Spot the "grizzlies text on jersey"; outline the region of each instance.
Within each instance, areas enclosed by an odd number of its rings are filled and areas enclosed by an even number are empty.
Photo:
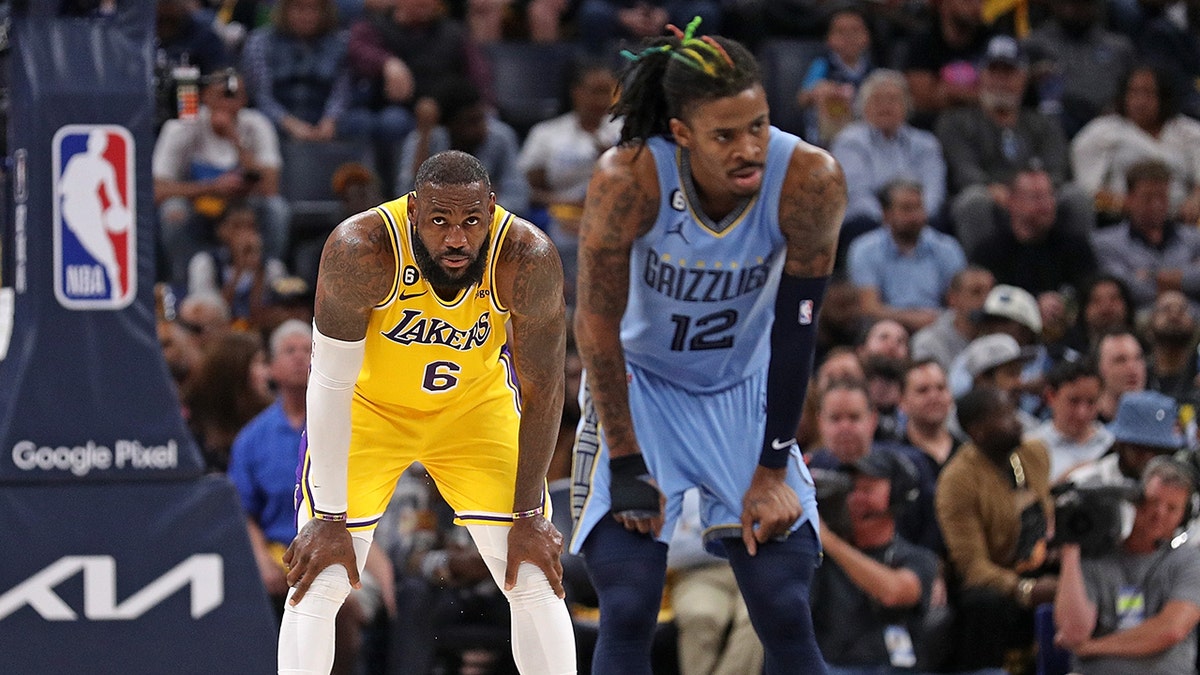
[[[634,242],[631,255],[629,302],[620,329],[627,361],[691,391],[712,391],[743,379],[764,368],[769,357],[769,341],[774,311],[775,291],[782,269],[785,240],[778,226],[779,194],[796,138],[773,129],[761,190],[717,224],[693,206],[699,202],[691,183],[680,177],[689,174],[684,153],[673,143],[660,137],[649,140],[648,147],[655,156],[661,193],[658,218],[650,230]]]

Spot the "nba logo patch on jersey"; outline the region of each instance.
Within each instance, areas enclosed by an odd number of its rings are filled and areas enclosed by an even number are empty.
[[[810,325],[813,321],[813,310],[814,304],[812,300],[807,299],[800,302],[798,316],[798,321],[800,325]]]
[[[136,293],[136,207],[133,139],[126,128],[115,125],[67,125],[56,131],[53,141],[54,290],[59,303],[68,309],[87,310],[114,310],[129,306]]]

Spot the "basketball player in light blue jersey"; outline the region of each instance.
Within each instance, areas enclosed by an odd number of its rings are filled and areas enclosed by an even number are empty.
[[[706,546],[729,559],[765,651],[767,673],[826,673],[813,633],[808,598],[812,573],[819,560],[815,490],[794,438],[812,362],[817,315],[832,265],[847,195],[842,171],[829,154],[770,126],[766,99],[755,58],[741,45],[725,38],[696,38],[697,19],[683,32],[651,41],[626,69],[614,113],[625,118],[621,145],[603,156],[589,187],[581,224],[576,332],[585,368],[584,411],[574,457],[572,552],[582,552],[600,598],[600,628],[592,672],[599,674],[649,675],[651,644],[664,581],[667,545],[687,487],[700,486]]]

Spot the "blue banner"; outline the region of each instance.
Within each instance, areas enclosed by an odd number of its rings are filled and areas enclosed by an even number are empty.
[[[42,1],[13,17],[10,33],[11,98],[9,136],[11,198],[3,243],[4,288],[0,289],[0,483],[22,482],[174,479],[201,474],[202,460],[184,424],[156,334],[153,290],[156,222],[151,171],[155,107],[152,88],[154,0],[121,0],[114,16],[67,17],[48,10],[61,4]]]
[[[4,487],[0,492],[0,511],[6,515],[0,537],[0,609],[0,670],[9,673],[83,673],[132,675],[153,673],[258,675],[275,672],[275,619],[253,559],[234,488],[221,476],[178,482]]]

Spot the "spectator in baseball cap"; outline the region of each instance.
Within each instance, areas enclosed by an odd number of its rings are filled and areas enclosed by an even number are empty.
[[[1126,480],[1139,480],[1147,463],[1156,456],[1173,454],[1184,446],[1184,438],[1178,428],[1178,404],[1170,397],[1155,391],[1138,391],[1124,394],[1119,401],[1116,417],[1108,426],[1115,439],[1111,453],[1068,474],[1069,480],[1078,484],[1118,484]]]
[[[978,336],[1000,333],[1010,335],[1028,355],[1022,366],[1021,375],[1019,407],[1030,414],[1036,413],[1044,405],[1039,395],[1044,385],[1044,377],[1053,365],[1055,360],[1042,342],[1043,321],[1037,300],[1026,290],[1007,284],[998,284],[992,288],[975,318]],[[969,390],[974,376],[965,370],[964,358],[961,353],[950,369],[951,392],[957,397]]]
[[[1036,299],[1028,291],[1012,285],[998,284],[988,294],[977,320],[980,325],[980,333],[1003,332],[1010,334],[1022,345],[1034,344],[1040,336],[1043,326],[1042,320]]]
[[[989,40],[983,59],[983,67],[988,68],[995,68],[1024,69],[1029,65],[1020,44],[1014,37],[1007,35],[996,35]]]
[[[1027,347],[1021,347],[1012,336],[1004,333],[993,333],[974,339],[962,354],[963,365],[967,373],[972,379],[972,388],[983,386],[991,386],[1007,394],[1014,405],[1019,401],[1022,390],[1022,369],[1035,355],[1035,349]],[[1018,409],[1017,414],[1023,429],[1027,431],[1036,427],[1039,421],[1025,410]]]

